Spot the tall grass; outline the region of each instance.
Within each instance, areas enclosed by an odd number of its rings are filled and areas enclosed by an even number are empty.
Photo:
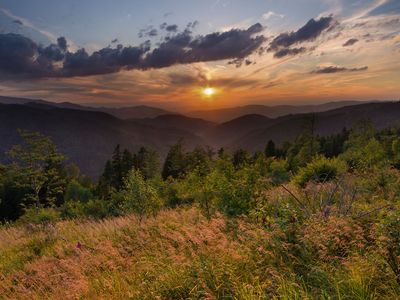
[[[305,256],[313,254],[302,253],[285,240],[284,234],[278,229],[267,230],[243,219],[226,219],[218,214],[208,221],[197,208],[181,208],[162,211],[157,217],[145,219],[140,224],[135,216],[120,217],[98,221],[88,220],[63,221],[43,228],[36,229],[21,227],[0,228],[0,299],[7,299],[306,299],[394,299],[398,296],[393,276],[385,274],[384,265],[379,257],[368,257],[361,254],[346,254],[346,260],[338,262],[335,266],[323,259],[315,263]],[[316,248],[316,256],[321,255],[321,248]],[[317,236],[318,240],[325,242],[324,236]],[[318,227],[307,227],[306,232]],[[305,262],[311,264],[306,269]],[[307,239],[308,244],[315,241]]]

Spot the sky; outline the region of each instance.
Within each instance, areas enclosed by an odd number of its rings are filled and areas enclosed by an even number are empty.
[[[400,93],[400,0],[205,0],[199,1],[183,0],[79,0],[0,0],[0,95],[43,99],[59,102],[66,101],[80,104],[122,106],[133,105],[152,105],[180,111],[217,108],[251,104],[304,104],[346,100],[399,100]]]

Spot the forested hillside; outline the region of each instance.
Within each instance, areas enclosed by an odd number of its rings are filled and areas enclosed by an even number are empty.
[[[400,130],[396,128],[377,130],[371,121],[361,120],[352,127],[333,135],[321,136],[315,131],[313,118],[309,118],[294,141],[277,145],[271,140],[266,142],[263,151],[251,152],[241,149],[231,152],[221,148],[217,150],[202,145],[189,150],[182,141],[171,146],[164,161],[154,149],[143,147],[134,152],[118,144],[105,164],[99,180],[93,181],[68,162],[49,138],[39,133],[20,130],[20,141],[7,151],[7,163],[0,166],[0,217],[3,223],[0,229],[0,294],[20,299],[99,298],[121,299],[127,296],[134,299],[188,299],[207,298],[266,299],[397,299],[400,294],[400,212]]]

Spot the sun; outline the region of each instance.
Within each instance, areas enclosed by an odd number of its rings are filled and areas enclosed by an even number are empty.
[[[203,94],[208,97],[209,97],[215,94],[215,89],[211,87],[208,87],[203,89]]]

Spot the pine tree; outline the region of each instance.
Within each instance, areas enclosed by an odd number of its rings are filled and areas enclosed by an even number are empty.
[[[163,179],[167,179],[168,177],[177,178],[181,177],[185,172],[185,154],[183,151],[183,145],[181,141],[171,147],[167,155],[163,168],[162,175]]]
[[[141,147],[137,154],[135,156],[135,168],[139,170],[142,174],[142,176],[146,179],[153,178],[159,174],[160,165],[158,153],[154,150],[143,147]]]
[[[130,151],[126,149],[125,149],[122,154],[121,162],[122,176],[124,178],[126,177],[128,173],[134,166],[134,157]]]
[[[113,172],[112,181],[112,185],[116,190],[120,190],[123,185],[123,171],[122,158],[120,149],[120,145],[118,144],[115,149],[112,156],[112,166]]]
[[[275,143],[271,140],[269,140],[266,146],[265,151],[265,155],[268,159],[268,157],[272,157],[276,156],[276,150]]]

